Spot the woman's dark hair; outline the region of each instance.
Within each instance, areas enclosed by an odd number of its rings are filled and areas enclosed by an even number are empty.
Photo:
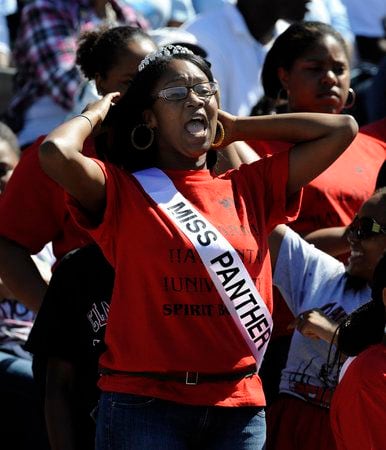
[[[157,139],[156,135],[152,145],[147,150],[139,150],[133,147],[130,137],[132,132],[137,125],[144,124],[143,113],[145,110],[151,108],[155,100],[154,88],[162,76],[167,72],[169,64],[173,59],[180,59],[188,61],[197,66],[207,77],[209,81],[214,81],[213,75],[208,65],[203,58],[197,55],[189,53],[181,53],[172,55],[158,57],[147,65],[135,76],[131,85],[120,101],[111,109],[104,122],[111,128],[112,139],[112,143],[108,153],[106,156],[109,161],[130,171],[140,170],[154,165],[157,151]],[[136,140],[141,140],[140,129],[136,134]]]
[[[296,22],[290,26],[281,34],[276,38],[265,59],[262,71],[262,83],[264,90],[266,96],[272,99],[276,99],[282,87],[278,74],[278,68],[282,67],[287,70],[291,69],[295,61],[311,49],[323,38],[327,36],[332,36],[340,43],[348,59],[349,59],[349,52],[346,44],[342,36],[334,28],[327,24],[319,22]]]
[[[381,342],[384,334],[385,320],[385,308],[382,294],[383,290],[386,286],[386,252],[378,263],[375,269],[372,284],[372,300],[353,312],[339,325],[338,340],[338,350],[349,356],[357,355],[371,345]]]
[[[85,77],[90,80],[94,80],[98,72],[104,79],[111,68],[115,66],[120,57],[127,53],[127,46],[129,42],[143,39],[152,41],[151,37],[146,34],[142,29],[129,26],[119,26],[113,28],[103,27],[82,33],[78,41],[78,49],[76,55],[76,61]]]

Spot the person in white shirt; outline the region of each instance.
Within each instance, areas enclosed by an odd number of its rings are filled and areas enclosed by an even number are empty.
[[[222,109],[231,113],[241,115],[249,115],[253,108],[263,95],[263,91],[260,80],[260,75],[265,56],[275,37],[287,28],[289,21],[301,20],[306,12],[306,6],[309,0],[294,0],[288,4],[280,1],[264,0],[256,0],[252,2],[247,0],[239,0],[236,5],[226,2],[222,6],[199,15],[192,20],[184,24],[183,28],[195,36],[198,44],[206,51],[215,77],[222,87],[221,94]]]

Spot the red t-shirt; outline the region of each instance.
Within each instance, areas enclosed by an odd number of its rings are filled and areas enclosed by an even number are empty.
[[[226,373],[253,365],[254,360],[249,349],[226,310],[207,272],[193,246],[147,195],[133,177],[112,165],[99,163],[105,172],[107,187],[107,204],[103,222],[94,229],[71,199],[70,208],[80,224],[88,228],[116,272],[115,282],[106,334],[107,351],[101,356],[101,366],[120,371],[148,371],[155,372],[192,371],[206,373]],[[177,188],[230,242],[238,251],[267,306],[272,312],[271,271],[267,240],[267,235],[276,224],[288,221],[296,215],[300,196],[295,196],[287,206],[285,191],[288,174],[288,154],[282,154],[266,158],[216,178],[208,171],[165,171]],[[160,381],[148,378],[115,375],[103,375],[99,384],[102,390],[147,395],[188,404],[220,405],[225,406],[264,405],[265,401],[260,379],[256,376],[241,381],[204,383],[189,387],[182,383]]]
[[[75,248],[83,246],[92,241],[89,235],[75,224],[71,217],[65,204],[65,197],[63,189],[44,173],[40,165],[38,151],[40,145],[45,136],[38,139],[28,148],[23,151],[20,161],[13,173],[4,192],[0,198],[0,235],[14,241],[24,247],[32,254],[36,254],[48,243],[52,241],[54,254],[58,261],[67,253]],[[95,151],[91,140],[87,140],[85,145],[84,154],[88,156],[95,156]]]
[[[386,143],[363,133],[360,131],[347,150],[328,168],[320,175],[308,184],[304,189],[303,197],[298,219],[291,224],[291,228],[302,235],[321,228],[348,225],[363,204],[373,193],[378,172],[386,157]],[[248,142],[259,155],[272,154],[288,149],[291,144],[280,142],[253,141]]]
[[[386,448],[386,345],[378,344],[369,348],[357,356],[347,369],[341,381],[335,390],[330,409],[331,424],[338,450],[382,450]]]

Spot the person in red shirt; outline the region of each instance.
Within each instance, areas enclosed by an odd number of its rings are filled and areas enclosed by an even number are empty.
[[[96,448],[215,448],[262,449],[265,441],[264,396],[253,353],[259,359],[248,343],[248,335],[257,342],[261,339],[256,322],[261,315],[252,318],[251,305],[259,312],[272,309],[270,268],[267,235],[274,226],[296,215],[301,188],[336,159],[354,138],[357,128],[355,121],[347,115],[281,115],[265,117],[235,117],[218,109],[217,85],[206,62],[182,46],[167,46],[146,57],[125,96],[112,107],[107,121],[111,126],[112,141],[106,155],[114,154],[114,164],[86,158],[81,152],[85,140],[105,118],[116,96],[113,92],[90,106],[83,114],[63,124],[48,135],[40,146],[40,159],[43,170],[67,191],[70,211],[77,222],[92,235],[115,271],[115,280],[105,338],[106,348],[100,359],[101,377],[98,384],[102,391],[98,412]],[[288,140],[295,143],[291,150],[216,176],[207,169],[207,152],[213,147],[225,146],[234,141],[259,138]],[[244,332],[222,302],[258,289],[263,299],[256,307],[254,294],[236,307],[246,307],[240,315],[240,321],[246,314],[256,328]],[[220,249],[234,247],[229,253],[240,255],[239,266],[211,272],[208,267],[219,262],[218,257],[203,264],[203,251],[215,252],[217,241]],[[228,285],[241,270],[251,282],[251,291],[243,290],[244,282]],[[147,190],[139,180],[151,174],[153,180]],[[224,267],[232,263],[233,257],[219,264]],[[176,198],[181,199],[176,205],[164,207]],[[187,229],[197,240],[187,238]],[[238,293],[226,294],[235,288]],[[168,189],[164,191],[165,176]]]
[[[355,100],[355,93],[350,87],[350,63],[349,54],[344,40],[339,33],[327,24],[316,22],[301,22],[292,25],[276,39],[265,60],[262,76],[262,80],[266,96],[276,101],[279,106],[279,111],[298,112],[317,112],[338,114],[349,109]],[[386,144],[375,131],[371,134],[360,130],[348,150],[332,165],[305,188],[299,217],[290,227],[303,236],[317,229],[350,224],[355,214],[366,199],[370,197],[374,190],[376,178],[380,167],[386,157]],[[256,141],[251,143],[258,154],[271,154],[286,148],[291,144],[281,142],[273,142]]]
[[[85,245],[91,241],[87,233],[77,226],[71,218],[65,207],[63,190],[42,171],[38,159],[38,148],[44,137],[40,137],[32,146],[23,151],[21,159],[8,184],[7,189],[0,201],[0,277],[17,298],[33,311],[38,311],[47,288],[47,284],[40,276],[30,255],[38,253],[48,242],[52,242],[54,255],[58,261],[71,250]],[[156,48],[149,36],[137,28],[123,26],[110,29],[95,30],[82,35],[77,55],[77,62],[87,78],[95,81],[98,91],[102,94],[113,91],[124,92],[132,79],[142,58]],[[84,155],[97,157],[93,137],[85,143]],[[99,158],[103,156],[99,151]]]
[[[386,444],[385,414],[386,388],[386,348],[385,341],[370,347],[358,355],[351,363],[347,369],[342,380],[337,386],[332,400],[330,414],[332,428],[336,444],[338,450],[376,450],[385,448]],[[384,271],[382,279],[386,279]],[[386,301],[386,295],[383,294],[384,301]]]
[[[337,344],[338,350],[352,357],[346,362],[345,370],[335,391],[332,402],[330,412],[331,425],[338,450],[372,450],[386,448],[386,429],[384,425],[386,420],[385,404],[386,400],[386,340],[385,336],[386,314],[386,253],[377,263],[372,282],[372,301],[351,315],[339,326]]]
[[[350,56],[343,37],[331,26],[320,22],[300,22],[292,25],[277,38],[267,54],[262,71],[262,79],[265,95],[276,103],[277,112],[306,112],[338,114],[347,109],[353,103],[355,94],[350,87]],[[386,143],[381,140],[360,131],[346,152],[325,171],[305,187],[299,216],[290,226],[307,240],[323,250],[345,261],[348,254],[347,244],[336,248],[337,239],[333,243],[334,249],[327,249],[325,241],[308,238],[309,234],[322,228],[348,226],[363,203],[373,193],[379,169],[386,157]],[[262,368],[266,392],[271,401],[277,396],[281,368],[285,365],[291,332],[286,328],[294,319],[279,293],[274,289],[274,334]],[[288,149],[292,144],[280,141],[272,142],[257,140],[248,142],[259,155],[272,154]]]

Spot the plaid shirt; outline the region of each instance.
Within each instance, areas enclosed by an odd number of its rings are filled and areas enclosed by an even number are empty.
[[[58,104],[65,109],[70,110],[73,105],[74,95],[81,81],[82,77],[75,63],[77,43],[77,39],[81,31],[94,28],[98,21],[91,0],[36,0],[28,2],[23,8],[13,56],[17,71],[14,83],[14,89],[15,95],[8,108],[6,120],[15,131],[19,131],[22,127],[23,116],[27,108],[32,105],[37,98],[48,95]],[[128,6],[121,0],[111,0],[110,3],[117,17],[118,23],[147,28],[147,22],[135,13],[132,7]]]

